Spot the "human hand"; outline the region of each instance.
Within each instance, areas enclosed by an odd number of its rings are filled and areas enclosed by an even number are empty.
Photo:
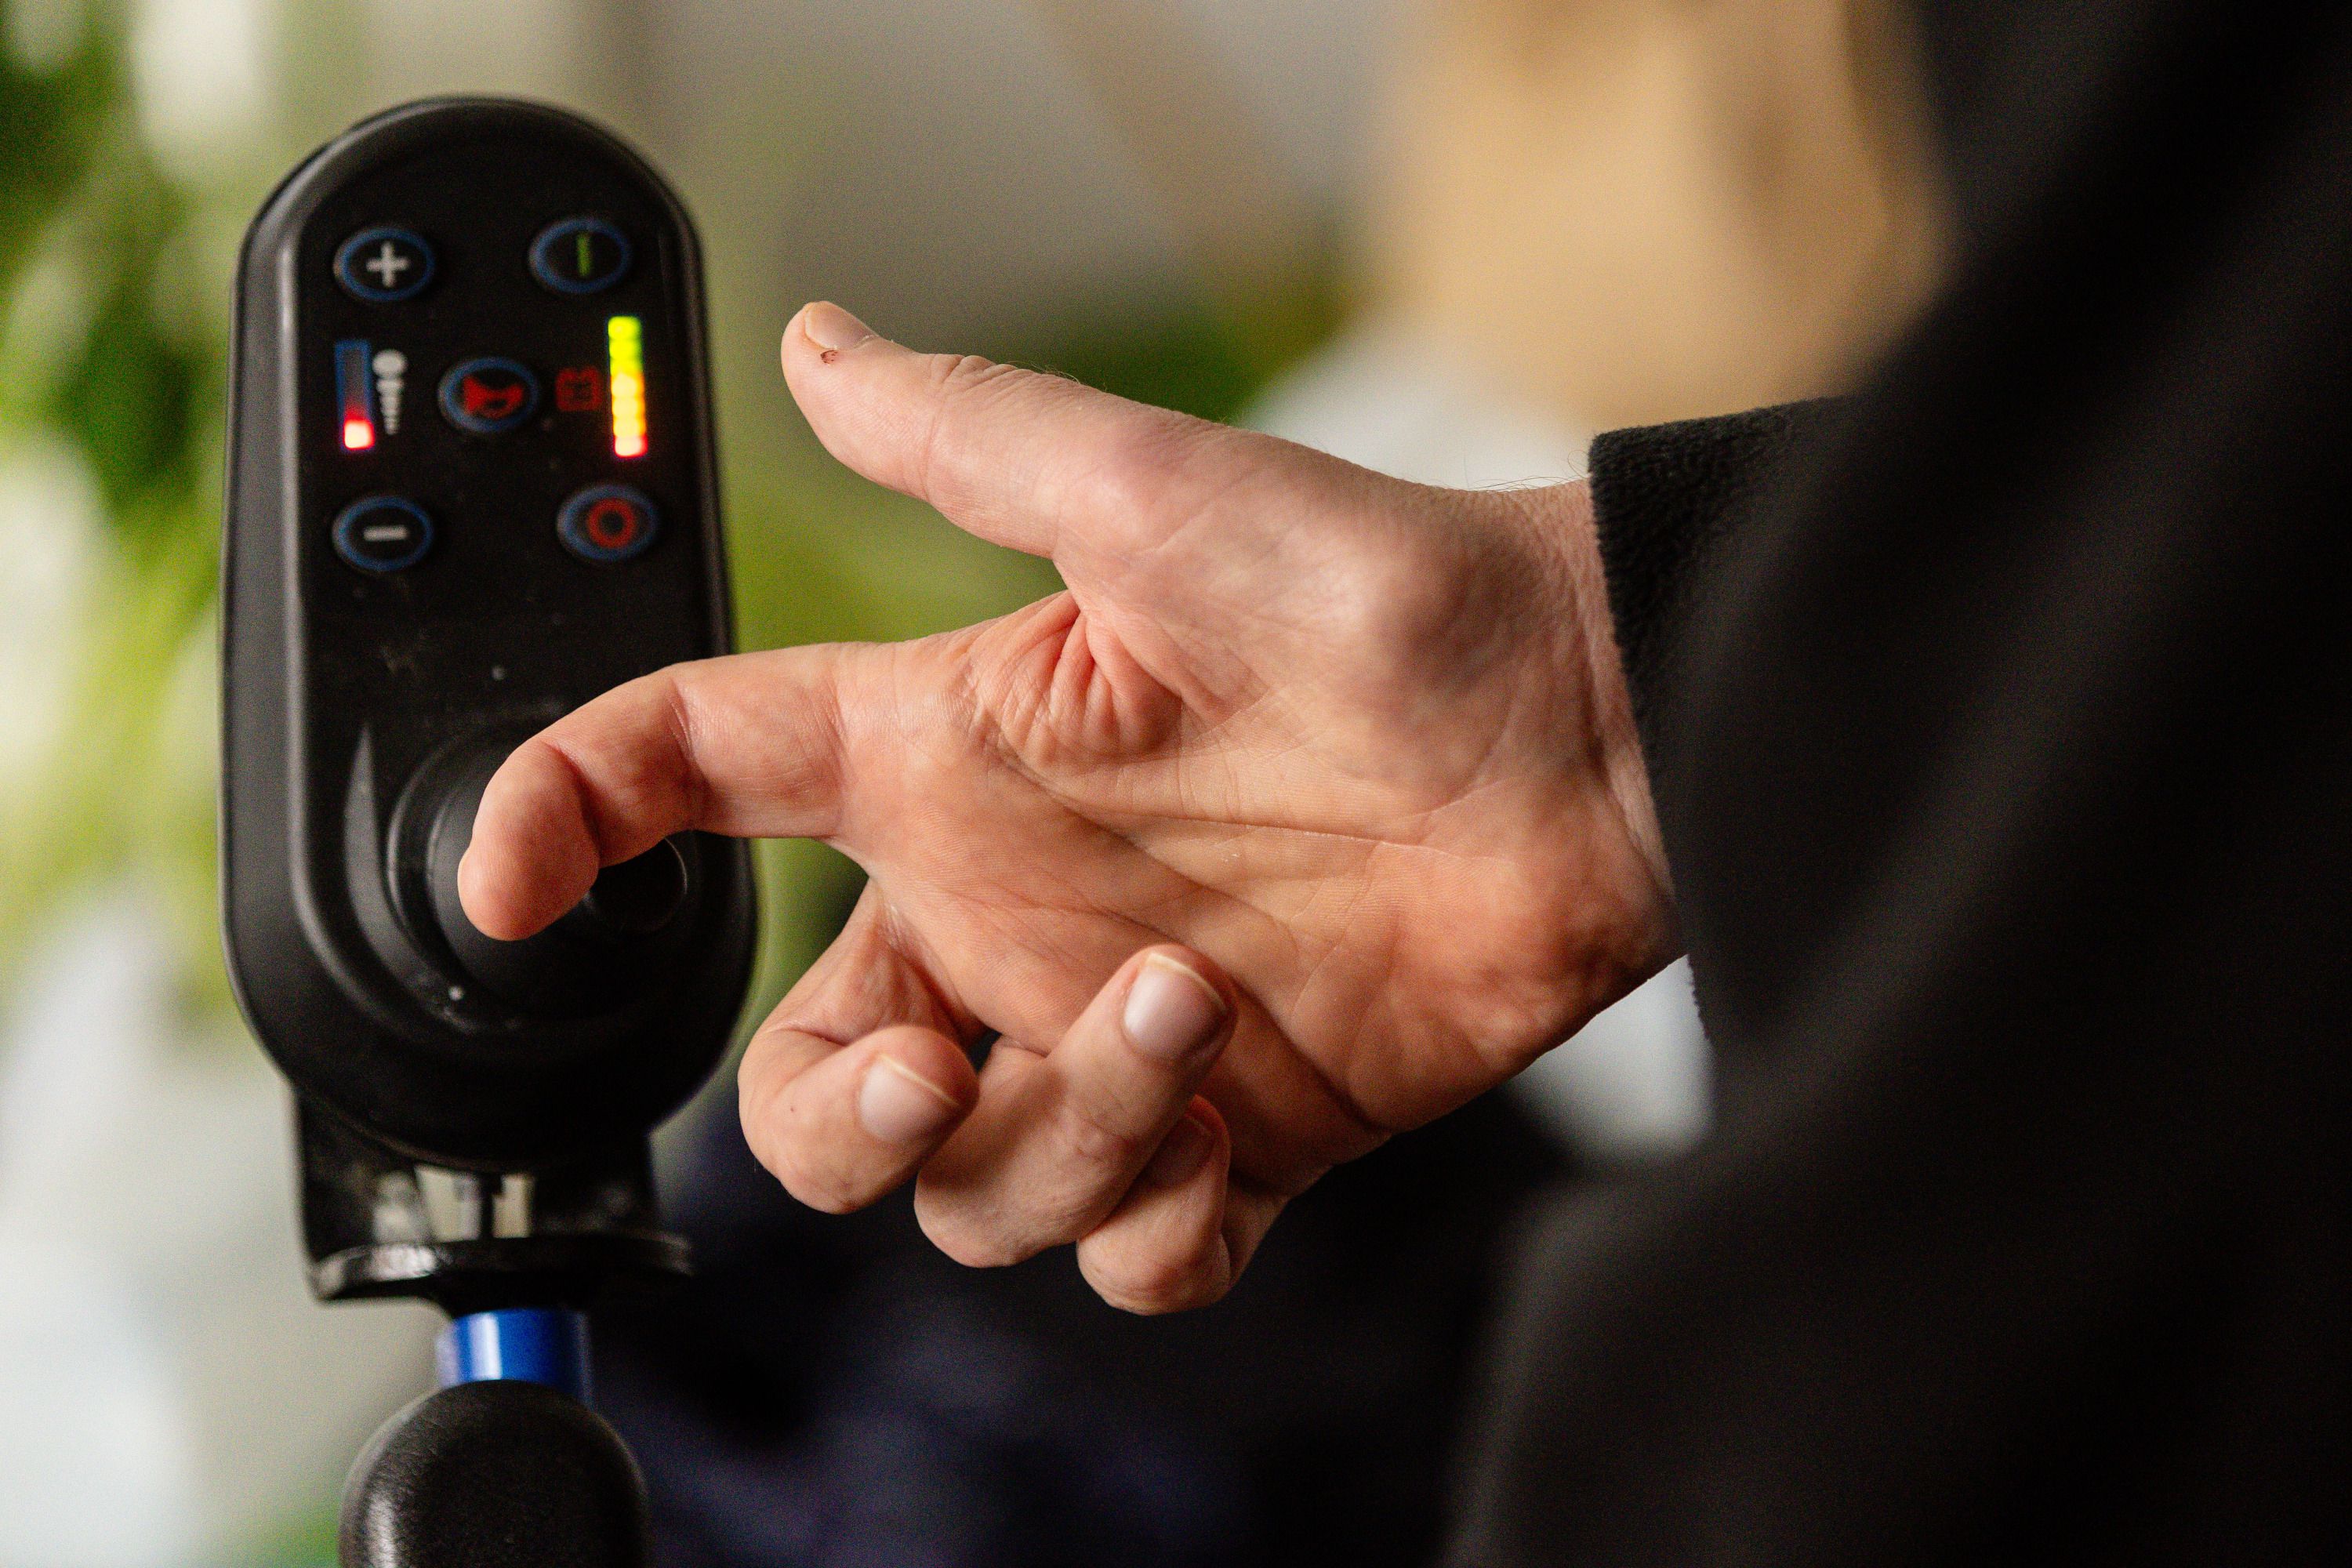
[[[486,792],[459,882],[467,914],[492,937],[522,938],[569,910],[598,871],[679,830],[824,839],[861,864],[870,881],[844,932],[757,1031],[740,1071],[742,1124],[754,1152],[798,1199],[828,1211],[858,1208],[912,1177],[925,1232],[961,1262],[1001,1265],[1067,1242],[1105,1299],[1135,1310],[1177,1310],[1222,1296],[1285,1203],[1329,1169],[1505,1080],[1672,956],[1672,906],[1605,599],[1586,488],[1457,493],[1398,482],[1286,443],[1130,404],[1057,379],[971,359],[913,353],[819,304],[786,329],[783,371],[819,437],[853,469],[930,503],[976,535],[1053,559],[1068,589],[996,621],[905,645],[796,647],[678,666],[621,687],[560,721],[511,755]],[[977,1074],[966,1052],[991,1030],[1000,1036]]]

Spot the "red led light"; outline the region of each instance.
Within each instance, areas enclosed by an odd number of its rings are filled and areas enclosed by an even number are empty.
[[[371,381],[370,345],[365,340],[342,340],[333,346],[340,414],[341,445],[348,453],[372,449],[377,438]]]

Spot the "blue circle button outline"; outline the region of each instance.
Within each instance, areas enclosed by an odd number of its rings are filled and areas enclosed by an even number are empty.
[[[530,419],[538,410],[541,395],[538,378],[525,364],[503,356],[479,356],[460,362],[445,374],[439,386],[438,400],[446,417],[459,429],[480,435],[499,434],[513,429]],[[508,372],[520,378],[527,389],[527,397],[515,413],[496,420],[485,420],[465,412],[457,396],[466,374],[489,369]]]
[[[369,303],[395,303],[413,298],[427,287],[436,273],[436,257],[432,246],[415,232],[393,226],[376,226],[359,231],[344,242],[336,254],[332,268],[339,283],[352,295]],[[415,280],[386,289],[366,280],[354,263],[362,246],[394,241],[413,247],[422,264]]]
[[[418,505],[396,495],[380,494],[355,500],[337,516],[331,534],[338,554],[347,564],[373,575],[401,571],[418,563],[430,550],[436,535],[431,519]],[[362,553],[354,536],[366,517],[386,510],[403,511],[418,525],[418,542],[409,552],[396,559],[384,560]]]
[[[650,547],[660,529],[659,510],[646,494],[627,485],[600,484],[584,488],[567,499],[560,510],[557,521],[558,536],[567,550],[584,560],[602,564],[615,564],[635,558]],[[617,550],[597,544],[586,532],[585,516],[598,502],[616,499],[635,507],[643,519],[643,530],[635,539]]]
[[[571,296],[585,296],[597,293],[619,282],[629,272],[634,262],[634,247],[625,233],[607,221],[592,217],[572,217],[551,224],[534,239],[528,253],[530,268],[537,281],[554,291]],[[550,261],[550,246],[583,232],[607,238],[617,247],[617,265],[595,279],[585,281],[565,276]]]

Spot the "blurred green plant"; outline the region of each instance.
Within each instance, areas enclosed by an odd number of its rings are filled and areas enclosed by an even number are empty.
[[[141,142],[131,110],[117,15],[94,6],[69,52],[39,65],[0,53],[0,485],[39,465],[73,473],[95,499],[94,517],[19,517],[18,527],[90,526],[72,637],[37,654],[56,663],[37,674],[63,683],[68,694],[47,733],[19,738],[19,772],[0,798],[0,981],[41,915],[69,889],[102,874],[135,867],[152,881],[193,948],[211,942],[208,619],[213,584],[220,339],[172,285],[184,272],[189,208]]]

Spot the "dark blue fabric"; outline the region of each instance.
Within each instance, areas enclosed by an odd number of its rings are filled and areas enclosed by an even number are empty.
[[[1093,1299],[1066,1252],[991,1273],[960,1269],[922,1239],[903,1196],[852,1217],[803,1211],[751,1162],[729,1107],[700,1123],[673,1187],[673,1218],[697,1245],[698,1278],[677,1295],[599,1313],[595,1341],[599,1403],[639,1455],[654,1498],[659,1560],[667,1568],[1399,1568],[1428,1562],[1442,1536],[1476,1334],[1486,1318],[1511,1215],[1566,1173],[1552,1145],[1515,1110],[1496,1100],[1391,1143],[1295,1204],[1228,1302],[1180,1318],[1132,1319]]]

